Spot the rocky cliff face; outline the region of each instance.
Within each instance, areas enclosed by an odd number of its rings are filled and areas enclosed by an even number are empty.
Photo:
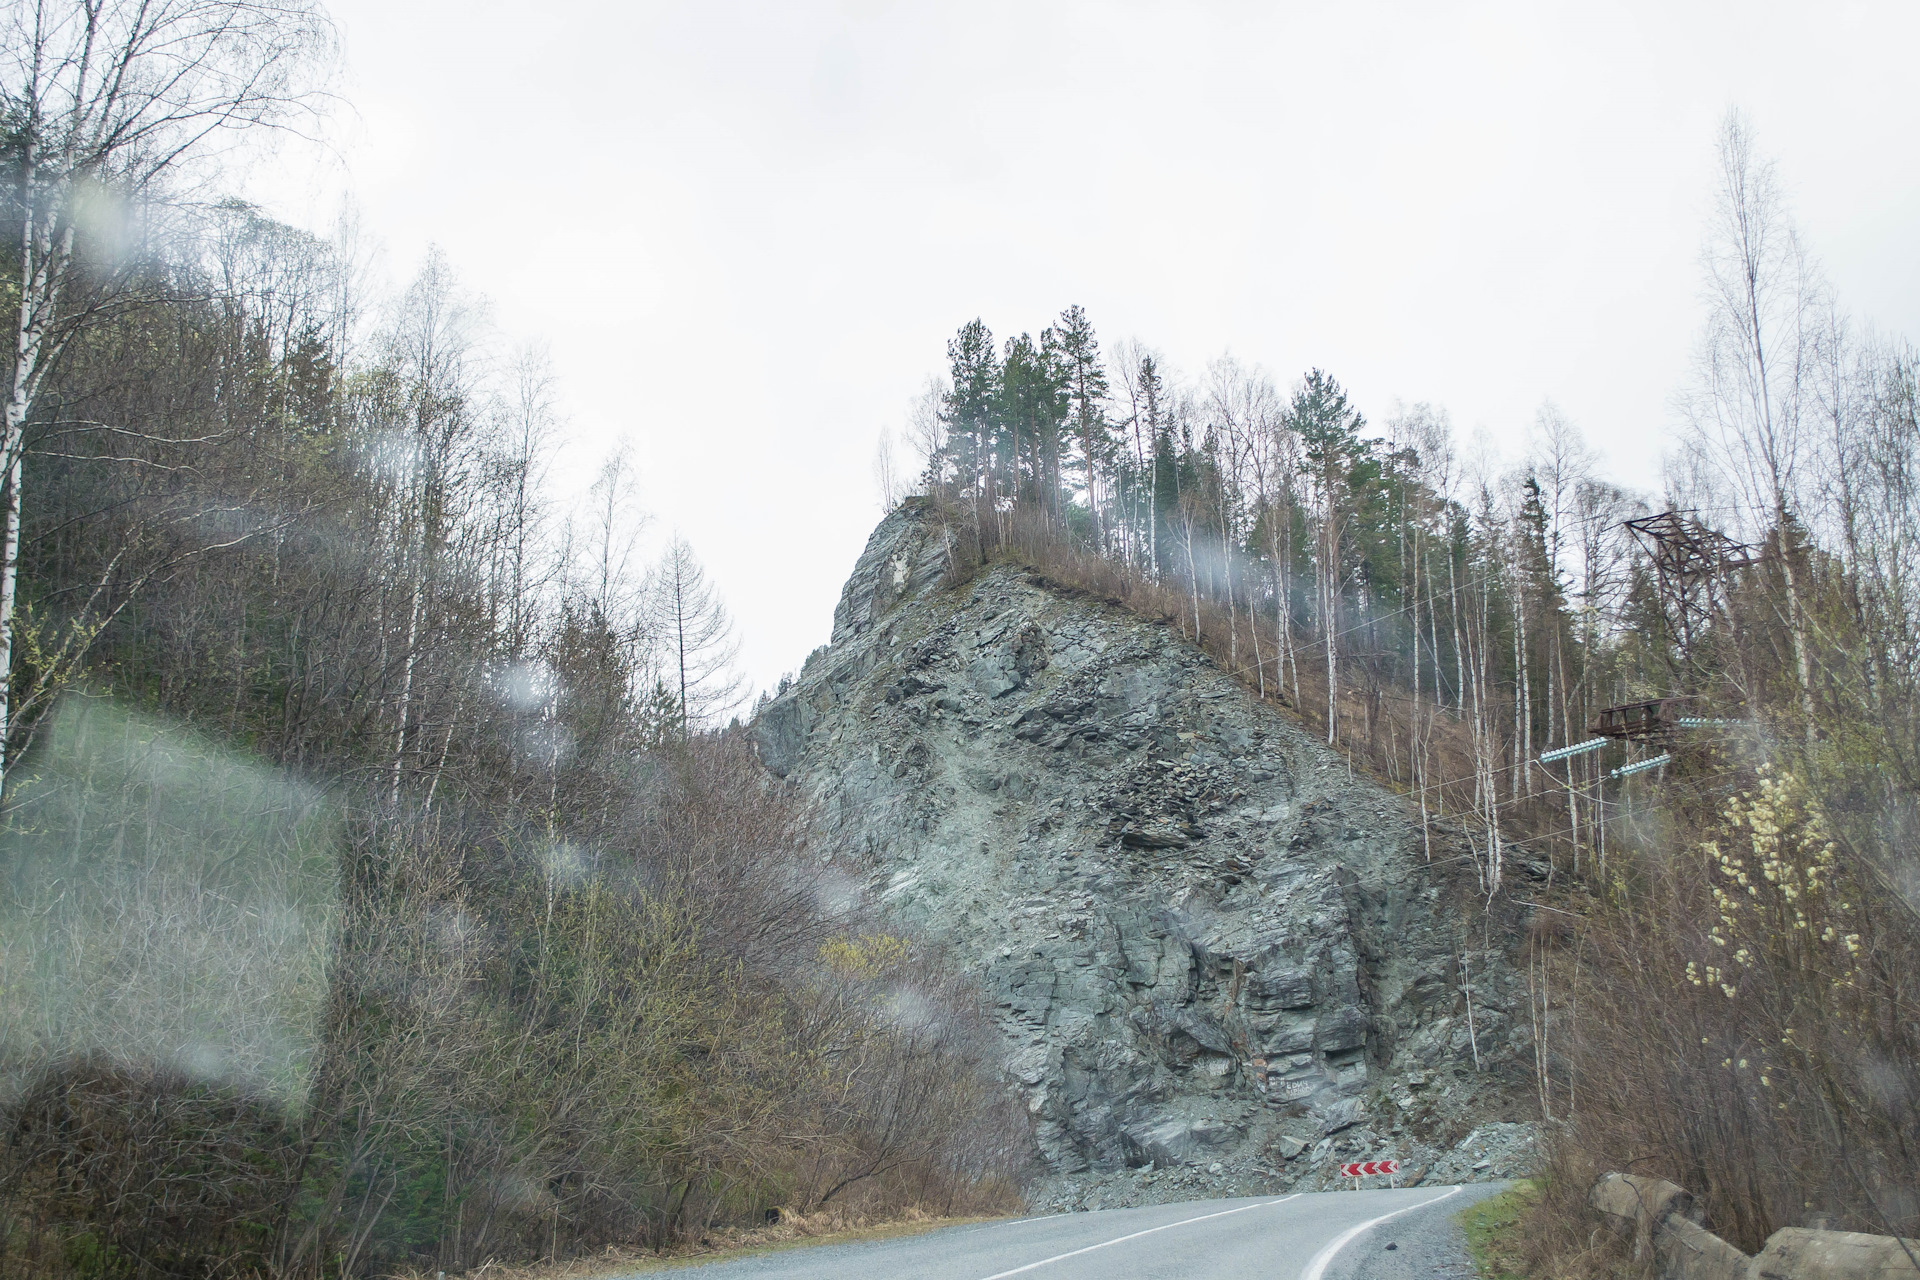
[[[1338,1161],[1392,1155],[1430,1179],[1501,1175],[1523,1163],[1531,1132],[1502,1118],[1520,1110],[1508,1085],[1533,1058],[1525,998],[1470,893],[1471,874],[1447,844],[1429,861],[1406,801],[1360,776],[1282,710],[1260,703],[1170,628],[1048,586],[1014,566],[991,567],[961,586],[946,588],[948,533],[930,507],[913,503],[878,526],[843,593],[831,640],[755,724],[765,766],[805,792],[891,914],[953,944],[997,1004],[1011,1084],[1024,1092],[1049,1174],[1036,1199],[1052,1205],[1123,1204],[1196,1193],[1333,1184]]]

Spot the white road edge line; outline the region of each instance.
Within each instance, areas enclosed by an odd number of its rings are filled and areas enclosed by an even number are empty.
[[[1177,1227],[1283,1203],[1298,1198],[1301,1192],[1289,1196],[1189,1218],[1136,1232],[1047,1258],[983,1278],[983,1280],[1000,1280],[1025,1273],[1046,1265]]]
[[[979,1224],[969,1228],[963,1228],[961,1233],[977,1233],[983,1231],[999,1229],[1039,1221],[1045,1221],[1055,1217],[1068,1216],[1063,1214],[1043,1214],[1018,1219],[999,1222]]]
[[[1270,1205],[1284,1205],[1288,1199],[1300,1199],[1300,1191],[1289,1196],[1282,1196],[1277,1199],[1265,1199],[1256,1205],[1241,1205],[1236,1209],[1222,1209],[1217,1213],[1207,1213],[1177,1222],[1165,1222],[1159,1226],[1148,1226],[1144,1232],[1134,1232],[1129,1236],[1121,1236],[1066,1253],[1059,1253],[1011,1270],[997,1270],[982,1280],[1006,1280],[1006,1276],[1017,1276],[1036,1267],[1045,1267],[1050,1263],[1063,1263],[1067,1259],[1112,1245],[1121,1244],[1160,1232],[1166,1232],[1178,1226],[1187,1226],[1188,1222],[1205,1222],[1209,1219],[1223,1219],[1253,1209],[1264,1209]]]
[[[1371,1219],[1349,1228],[1324,1247],[1314,1256],[1300,1275],[1300,1280],[1322,1280],[1329,1264],[1342,1248],[1362,1233],[1386,1221],[1412,1211],[1430,1206],[1459,1193],[1463,1188],[1455,1186],[1443,1194]]]

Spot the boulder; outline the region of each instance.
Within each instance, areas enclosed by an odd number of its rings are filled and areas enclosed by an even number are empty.
[[[1662,1280],[1748,1280],[1749,1257],[1737,1248],[1678,1213],[1667,1216],[1653,1237],[1653,1246],[1660,1263]]]
[[[1333,1134],[1360,1123],[1368,1117],[1363,1098],[1349,1097],[1338,1100],[1327,1110],[1322,1129],[1323,1134]]]
[[[1702,1226],[1692,1196],[1675,1184],[1647,1176],[1610,1173],[1598,1180],[1589,1195],[1589,1205],[1604,1214],[1622,1234],[1630,1231],[1636,1235],[1635,1257],[1642,1259],[1649,1244],[1656,1257],[1661,1280],[1916,1280],[1920,1273],[1920,1242],[1879,1235],[1798,1227],[1776,1231],[1758,1256],[1751,1258]]]
[[[1233,1127],[1213,1120],[1188,1121],[1168,1118],[1157,1123],[1133,1126],[1122,1131],[1123,1143],[1136,1164],[1151,1163],[1162,1166],[1183,1163],[1198,1154],[1229,1142],[1238,1134]]]
[[[1787,1227],[1773,1234],[1751,1264],[1745,1280],[1914,1280],[1920,1273],[1913,1260],[1920,1257],[1920,1240],[1902,1240],[1891,1236]]]
[[[1644,1175],[1609,1173],[1597,1181],[1589,1196],[1589,1205],[1624,1226],[1650,1232],[1671,1214],[1690,1217],[1693,1207],[1692,1194],[1672,1182]]]

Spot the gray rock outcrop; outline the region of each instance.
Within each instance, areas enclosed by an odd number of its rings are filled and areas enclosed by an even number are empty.
[[[1360,775],[1284,711],[1260,702],[1170,628],[1000,564],[949,587],[951,535],[930,505],[915,501],[877,527],[839,602],[831,640],[757,717],[755,735],[765,767],[801,790],[889,913],[953,944],[997,1007],[1009,1079],[1024,1095],[1058,1203],[1132,1203],[1218,1189],[1332,1185],[1339,1160],[1397,1156],[1415,1178],[1442,1165],[1454,1177],[1508,1176],[1526,1161],[1532,1133],[1511,1121],[1502,1074],[1532,1048],[1524,1006],[1498,934],[1470,904],[1456,847],[1435,842],[1431,862],[1406,801]],[[1462,957],[1471,980],[1471,1026],[1462,989]]]

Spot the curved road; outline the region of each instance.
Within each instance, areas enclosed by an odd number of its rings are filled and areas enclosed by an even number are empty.
[[[1130,1280],[1420,1280],[1472,1276],[1451,1216],[1475,1200],[1499,1191],[1503,1183],[1465,1187],[1426,1187],[1183,1202],[1130,1209],[1074,1213],[936,1231],[902,1239],[800,1249],[696,1267],[702,1280]]]

